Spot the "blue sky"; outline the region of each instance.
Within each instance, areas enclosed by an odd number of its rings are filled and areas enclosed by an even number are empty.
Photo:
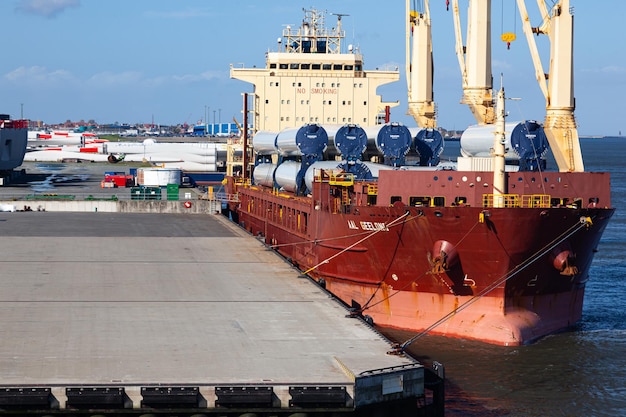
[[[0,33],[4,46],[0,66],[0,112],[49,123],[93,119],[99,123],[195,123],[203,119],[207,107],[210,121],[229,122],[234,117],[241,121],[241,92],[251,91],[251,84],[229,79],[229,64],[264,67],[264,52],[274,50],[283,25],[301,23],[303,7],[350,14],[343,20],[348,42],[359,47],[365,58],[366,69],[398,66],[402,71],[400,82],[379,89],[385,101],[400,101],[400,106],[392,109],[392,118],[411,126],[415,124],[406,114],[406,85],[404,75],[404,1],[348,0],[320,0],[304,3],[286,0],[228,0],[1,0],[0,5]],[[575,77],[576,115],[581,135],[609,135],[626,134],[625,107],[621,104],[626,98],[626,39],[623,18],[626,14],[626,2],[619,0],[602,1],[571,0],[575,16]],[[507,96],[523,98],[507,104],[511,119],[544,119],[545,103],[534,77],[534,70],[513,0],[493,0],[493,73],[497,88],[502,72]],[[448,129],[463,129],[474,121],[468,108],[461,104],[461,79],[454,48],[452,13],[446,9],[444,0],[431,0],[435,58],[435,99],[438,110],[438,125]],[[502,31],[515,31],[518,37],[509,50],[498,40]],[[534,25],[538,24],[536,1],[526,2]],[[542,42],[542,54],[547,72],[547,43]],[[460,0],[461,10],[467,10],[467,0]],[[329,26],[335,18],[327,16]]]

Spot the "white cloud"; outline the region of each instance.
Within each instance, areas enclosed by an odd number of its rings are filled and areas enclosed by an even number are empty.
[[[42,16],[50,18],[54,17],[69,8],[74,7],[80,7],[80,0],[19,0],[16,9],[23,12]]]
[[[95,74],[88,79],[86,83],[99,88],[107,88],[111,86],[130,85],[136,85],[142,82],[142,75],[140,72],[132,71],[128,71],[119,73],[107,72],[103,72]]]
[[[602,73],[611,74],[615,74],[620,75],[626,73],[626,68],[619,66],[613,65],[611,66],[607,66],[600,68],[600,72]]]
[[[51,71],[44,67],[38,66],[33,66],[29,67],[19,67],[12,71],[4,75],[4,78],[9,81],[24,84],[24,85],[33,84],[53,85],[61,82],[65,82],[72,81],[74,78],[70,72],[65,70],[55,70]]]

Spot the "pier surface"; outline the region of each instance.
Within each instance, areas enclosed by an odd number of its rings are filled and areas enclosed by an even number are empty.
[[[54,409],[81,405],[76,395],[91,390],[102,397],[93,401],[127,408],[146,407],[151,389],[164,395],[154,403],[175,403],[183,398],[183,391],[193,390],[193,406],[211,409],[243,397],[243,403],[254,396],[237,395],[243,386],[272,391],[271,408],[285,408],[294,400],[293,387],[324,386],[336,406],[349,408],[372,401],[359,393],[360,375],[375,375],[370,371],[385,368],[379,387],[367,394],[409,396],[423,391],[423,368],[409,357],[388,355],[389,342],[359,319],[348,318],[344,307],[261,243],[219,215],[196,215],[174,214],[18,212],[0,214],[0,266],[2,273],[0,284],[0,390],[5,389],[0,404],[17,405],[24,394],[23,388],[40,387]],[[346,399],[342,405],[333,389],[347,390]],[[224,389],[234,395],[219,398]],[[414,388],[408,381],[417,374]],[[122,391],[121,403],[115,398]]]

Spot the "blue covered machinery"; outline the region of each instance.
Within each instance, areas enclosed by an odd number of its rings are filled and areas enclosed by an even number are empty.
[[[412,138],[409,129],[404,125],[397,123],[392,123],[383,126],[378,133],[377,139],[376,143],[380,151],[384,156],[384,161],[385,165],[394,166],[401,166],[405,164],[405,157],[409,150],[412,144]]]
[[[416,152],[420,155],[420,166],[436,166],[440,161],[440,156],[444,149],[444,142],[443,137],[438,130],[430,129],[421,129],[415,137],[414,144]]]
[[[336,170],[353,174],[355,179],[362,180],[376,179],[380,170],[389,169],[396,169],[405,165],[405,158],[413,145],[420,155],[420,166],[434,166],[438,164],[440,155],[443,150],[443,138],[438,131],[431,129],[423,129],[417,132],[415,138],[407,127],[397,122],[385,125],[363,128],[355,124],[322,126],[318,124],[307,124],[299,128],[286,129],[278,133],[260,132],[252,139],[257,162],[253,176],[255,184],[280,188],[299,194],[306,193],[310,186],[307,182],[312,181],[313,172],[317,169]],[[384,156],[384,165],[362,160],[365,155],[370,155],[374,151],[377,157]],[[342,160],[334,160],[339,153]]]
[[[546,168],[545,163],[547,162],[543,158],[548,150],[549,144],[543,128],[539,123],[532,121],[528,121],[517,125],[514,129],[511,135],[511,144],[514,151],[519,157],[519,171],[536,171]]]
[[[342,159],[350,163],[357,161],[362,159],[362,155],[366,150],[368,142],[368,137],[364,129],[357,125],[351,124],[341,126],[335,135],[334,143],[336,147],[342,155]]]
[[[294,165],[296,163],[298,167],[293,180],[295,185],[294,193],[299,194],[305,191],[304,178],[307,169],[314,163],[324,159],[324,152],[328,146],[328,135],[325,129],[318,124],[306,124],[300,128],[288,129],[282,131],[277,135],[275,144],[278,151],[278,167],[274,175],[277,177],[277,184],[281,185],[278,180],[281,173],[289,167],[289,176],[293,175],[295,170]]]

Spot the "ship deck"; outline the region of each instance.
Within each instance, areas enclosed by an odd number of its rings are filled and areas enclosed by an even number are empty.
[[[226,410],[248,408],[282,409],[319,406],[350,411],[363,404],[423,394],[424,368],[408,357],[388,355],[389,342],[359,319],[348,318],[346,308],[258,241],[219,215],[20,212],[0,214],[2,231],[0,297],[0,389],[0,411],[13,408],[78,409],[135,409],[173,407]]]

